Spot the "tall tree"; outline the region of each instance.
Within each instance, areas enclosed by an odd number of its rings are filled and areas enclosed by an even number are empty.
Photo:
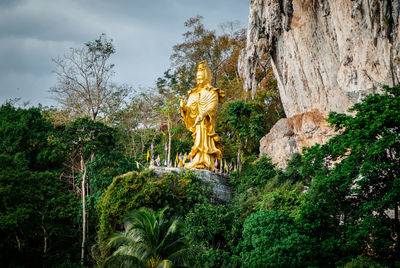
[[[241,88],[241,84],[237,68],[237,61],[240,49],[244,47],[245,43],[245,33],[244,29],[235,30],[239,27],[234,23],[226,23],[222,28],[222,33],[218,35],[217,31],[206,29],[202,21],[203,17],[198,16],[185,21],[185,27],[189,30],[183,34],[184,40],[182,43],[178,44],[173,47],[174,52],[171,56],[178,87],[182,96],[190,87],[194,87],[195,81],[196,68],[199,62],[203,60],[207,60],[211,71],[213,85],[219,88],[222,78],[227,83],[223,85],[226,87],[233,83],[232,90],[231,94],[237,94]],[[226,98],[230,100],[230,94]]]
[[[65,145],[70,151],[71,158],[79,160],[79,165],[78,170],[81,174],[81,186],[80,190],[82,203],[82,233],[81,256],[81,262],[84,263],[85,255],[86,240],[88,231],[87,210],[86,199],[89,194],[90,188],[87,182],[88,181],[87,174],[87,164],[94,161],[94,153],[100,151],[111,151],[114,147],[114,130],[101,122],[96,122],[86,117],[84,118],[80,118],[68,125],[63,133],[63,141]]]
[[[128,109],[121,110],[121,115],[123,115],[120,126],[123,126],[126,139],[130,145],[131,149],[136,157],[140,158],[140,155],[145,154],[146,147],[155,142],[156,138],[160,133],[156,130],[160,122],[160,116],[159,112],[163,102],[159,95],[154,90],[149,90],[135,95],[131,98],[127,105]]]
[[[85,46],[81,48],[71,48],[69,54],[52,60],[56,66],[55,72],[58,80],[57,85],[50,89],[50,92],[54,93],[57,100],[62,104],[64,108],[70,110],[73,116],[82,116],[86,115],[95,121],[100,115],[104,118],[108,117],[112,112],[116,111],[129,92],[129,88],[125,86],[118,86],[110,80],[114,74],[113,68],[114,64],[109,63],[110,56],[115,53],[115,49],[111,40],[107,39],[106,35],[102,34],[99,38],[93,41],[85,43]]]
[[[163,122],[166,122],[167,126],[168,142],[167,161],[167,165],[169,165],[171,158],[171,149],[172,139],[175,134],[173,127],[179,122],[180,118],[178,111],[178,105],[179,99],[178,92],[179,92],[177,80],[175,74],[170,74],[170,70],[167,70],[164,74],[164,76],[159,78],[156,83],[157,88],[160,95],[161,103],[162,101],[160,112]]]
[[[254,105],[239,100],[237,101],[228,103],[225,110],[226,115],[227,115],[223,123],[230,126],[230,131],[237,144],[237,160],[239,175],[241,172],[242,167],[241,162],[241,157],[242,151],[247,145],[249,139],[253,138],[258,141],[264,132],[264,127],[265,123],[263,114],[259,114],[255,112]]]
[[[327,253],[341,244],[342,252],[358,255],[365,252],[383,260],[399,261],[400,251],[400,229],[399,208],[400,192],[399,188],[400,168],[400,85],[391,88],[384,86],[382,94],[373,94],[368,96],[360,103],[355,104],[350,110],[350,115],[330,113],[328,121],[341,133],[322,146],[314,146],[305,154],[306,172],[313,175],[313,183],[308,194],[309,202],[302,209],[302,220],[312,236],[322,242],[320,252],[331,258]],[[331,239],[336,236],[341,239]],[[326,224],[320,225],[324,220]]]

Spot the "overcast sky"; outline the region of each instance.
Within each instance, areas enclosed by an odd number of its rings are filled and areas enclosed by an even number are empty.
[[[189,18],[198,15],[203,15],[206,28],[217,29],[219,24],[229,21],[239,21],[241,26],[246,27],[248,16],[250,0],[95,0],[0,0],[0,104],[11,98],[21,98],[21,101],[29,101],[33,105],[41,104],[50,106],[56,104],[48,91],[55,83],[54,65],[51,59],[66,53],[72,47],[80,47],[86,42],[95,40],[101,33],[106,33],[108,37],[113,39],[116,50],[110,61],[115,64],[115,70],[116,74],[113,81],[119,84],[127,84],[137,88],[141,87],[145,88],[153,86],[157,78],[162,76],[163,72],[169,68],[172,46],[182,41],[182,35],[185,31],[184,22]]]

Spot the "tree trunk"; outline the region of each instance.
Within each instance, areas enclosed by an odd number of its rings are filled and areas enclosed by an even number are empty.
[[[167,166],[169,166],[171,153],[171,147],[172,133],[170,115],[168,113],[168,124],[167,122],[168,130],[168,151],[167,162]]]
[[[83,155],[81,155],[81,170],[83,171],[82,182],[81,189],[82,187],[82,218],[83,222],[82,229],[82,235],[81,254],[81,263],[83,266],[84,262],[85,252],[86,232],[86,186],[85,188],[86,180],[86,166],[84,160]]]
[[[89,214],[90,210],[88,209],[86,212],[86,236],[89,236]],[[89,196],[90,194],[90,189],[89,184],[90,183],[86,182],[86,196]],[[94,162],[95,154],[96,153],[92,152],[90,158],[90,162],[92,163]],[[86,180],[88,179],[87,176],[87,169],[85,164],[85,170]]]
[[[242,146],[240,142],[239,145],[237,157],[237,165],[239,177],[241,174],[242,167],[241,158],[241,148]]]
[[[43,236],[44,240],[43,243],[44,241],[43,249],[43,253],[46,254],[47,252],[48,247],[47,244],[48,239],[47,232],[45,228],[44,221],[44,214],[40,212],[39,215],[40,213],[42,217],[41,218],[42,224]]]
[[[135,160],[137,156],[136,152],[135,143],[134,137],[134,133],[132,130],[131,135],[131,151],[130,156],[132,156],[132,152],[133,150],[133,155],[135,158]]]
[[[396,204],[394,210],[394,229],[396,236],[395,257],[395,261],[398,261],[400,257],[400,230],[399,213],[399,207],[397,203]]]
[[[86,215],[86,236],[89,236],[89,214],[90,210],[88,208],[85,213]],[[88,197],[90,194],[89,187],[89,183],[87,181],[87,174],[86,176],[85,182],[86,186],[86,196]],[[86,166],[85,168],[85,174],[86,172]],[[85,200],[86,202],[86,197]]]
[[[144,147],[143,134],[139,132],[140,133],[139,137],[140,135],[141,149],[141,153],[145,152],[144,151]]]
[[[21,251],[21,242],[18,236],[19,235],[16,235],[16,239],[17,243],[18,251]]]

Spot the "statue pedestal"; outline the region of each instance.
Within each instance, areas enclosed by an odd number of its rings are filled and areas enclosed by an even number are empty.
[[[228,187],[228,182],[229,176],[207,170],[199,169],[193,169],[189,170],[194,173],[198,178],[206,184],[211,184],[211,189],[213,196],[213,200],[217,203],[227,203],[231,198],[231,190],[229,186]],[[175,172],[181,174],[190,171],[183,168],[159,167],[152,167],[156,174],[161,176],[164,173],[168,173]]]

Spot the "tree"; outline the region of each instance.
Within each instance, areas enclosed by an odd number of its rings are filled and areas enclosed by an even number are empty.
[[[118,86],[110,81],[114,74],[113,69],[114,65],[107,62],[112,55],[116,52],[111,40],[107,39],[106,35],[102,34],[99,38],[93,41],[85,43],[84,48],[71,48],[70,53],[53,60],[56,66],[55,72],[57,77],[58,82],[56,86],[50,89],[50,92],[54,93],[58,101],[62,104],[65,109],[71,110],[73,116],[81,117],[85,115],[89,116],[92,120],[96,120],[100,116],[105,118],[117,110],[130,90],[125,86]]]
[[[112,266],[116,264],[121,267],[130,267],[134,266],[143,267],[170,267],[185,264],[185,260],[189,258],[194,252],[183,235],[182,233],[184,226],[178,219],[173,219],[169,221],[165,218],[164,213],[167,208],[165,208],[156,213],[152,210],[147,208],[142,208],[128,214],[124,219],[129,226],[125,232],[116,233],[110,240],[109,245],[115,249],[108,262]]]
[[[76,261],[68,257],[77,255],[78,248],[75,242],[79,234],[75,228],[74,220],[79,208],[79,200],[71,193],[67,189],[59,178],[64,157],[60,144],[55,142],[56,131],[48,121],[44,119],[39,108],[17,109],[8,104],[0,107],[0,232],[1,239],[0,246],[0,262],[7,267],[36,266],[49,266],[55,263],[61,263],[67,261]]]
[[[227,23],[223,26],[223,33],[218,35],[216,31],[206,29],[202,21],[203,17],[197,16],[186,21],[185,26],[188,30],[183,36],[185,41],[172,47],[174,52],[171,56],[173,63],[177,87],[181,95],[185,93],[189,88],[194,87],[195,81],[196,68],[199,62],[203,60],[207,60],[211,71],[213,85],[219,87],[222,79],[225,81],[224,88],[229,86],[234,90],[229,90],[229,92],[236,95],[241,88],[241,83],[237,69],[237,65],[240,49],[245,46],[245,29],[236,30],[239,26],[233,22]],[[227,100],[230,100],[232,94],[227,94]]]
[[[124,148],[124,154],[130,157],[138,157],[138,145],[135,139],[135,135],[140,126],[140,108],[136,105],[132,102],[127,104],[123,109],[119,109],[113,116],[112,120],[115,125],[119,135],[119,141]]]
[[[180,119],[180,115],[178,112],[178,108],[179,98],[177,88],[177,80],[174,74],[169,74],[170,70],[167,70],[162,78],[158,78],[156,85],[157,85],[158,92],[160,95],[160,100],[162,101],[160,113],[163,121],[167,123],[168,143],[168,150],[166,158],[167,160],[167,166],[169,166],[171,159],[171,151],[172,139],[175,134],[173,127],[177,124]]]
[[[313,183],[307,196],[309,201],[302,209],[301,220],[310,228],[309,232],[323,244],[330,246],[341,244],[342,250],[353,257],[366,252],[381,260],[394,262],[399,260],[400,252],[400,235],[399,208],[400,192],[399,188],[400,168],[400,85],[390,88],[384,85],[382,94],[371,94],[352,107],[349,115],[330,113],[328,121],[340,134],[329,140],[326,144],[308,149],[304,157],[304,161],[313,177]],[[320,225],[321,218],[329,224]],[[326,236],[327,232],[332,235]],[[327,251],[322,248],[321,252]]]
[[[254,108],[248,103],[239,100],[234,102],[229,103],[225,111],[227,116],[223,122],[231,127],[232,136],[236,140],[238,147],[237,156],[237,160],[239,175],[241,172],[242,167],[241,162],[241,156],[243,148],[245,147],[249,138],[253,138],[257,140],[263,135],[264,131],[263,132],[264,119],[262,114],[258,114],[254,113]]]
[[[202,247],[204,249],[191,259],[190,267],[237,267],[240,262],[239,257],[235,254],[237,245],[241,239],[242,227],[242,223],[239,219],[238,211],[234,209],[229,205],[217,205],[208,203],[195,204],[192,211],[186,214],[185,224],[187,225],[186,233],[188,237],[194,245]]]
[[[306,259],[311,253],[308,246],[309,240],[307,236],[301,234],[293,218],[282,212],[272,211],[259,211],[250,215],[245,221],[243,229],[243,237],[241,257],[242,257],[243,266],[248,267],[300,267],[307,266]]]
[[[216,206],[213,204],[205,203],[203,204],[196,204],[191,212],[186,215],[187,233],[191,240],[197,245],[203,246],[207,248],[220,249],[228,249],[231,243],[235,242],[233,238],[240,239],[240,234],[236,237],[240,225],[236,217],[236,213],[228,206]]]
[[[124,143],[128,143],[130,147],[128,151],[133,151],[134,156],[139,159],[147,159],[144,157],[139,157],[145,155],[145,149],[155,142],[155,141],[160,134],[157,128],[160,122],[160,117],[159,110],[163,103],[159,95],[155,92],[151,90],[147,90],[133,96],[128,103],[127,108],[120,110],[118,121],[118,128],[123,128],[123,131],[125,139]]]
[[[81,262],[84,263],[86,238],[88,230],[86,197],[90,194],[90,188],[87,182],[87,164],[94,161],[95,152],[111,152],[114,147],[114,130],[101,122],[96,122],[86,117],[84,118],[80,118],[68,125],[62,135],[63,135],[62,139],[65,146],[70,152],[71,159],[78,159],[79,163],[78,169],[81,174],[81,186],[80,190],[82,203],[82,234],[81,257]]]

